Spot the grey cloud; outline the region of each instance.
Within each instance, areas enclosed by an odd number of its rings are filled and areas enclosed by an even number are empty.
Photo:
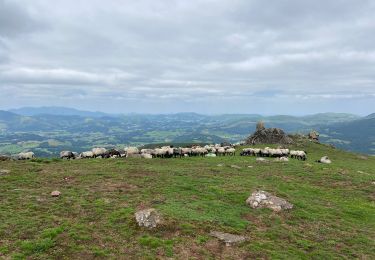
[[[12,91],[13,102],[19,106],[26,104],[43,105],[49,103],[48,97],[58,92],[61,97],[57,101],[64,105],[69,99],[86,108],[92,103],[100,103],[110,111],[116,102],[130,102],[155,105],[149,112],[162,110],[168,107],[172,110],[180,109],[179,104],[190,104],[197,111],[209,111],[228,112],[222,104],[227,104],[233,111],[242,112],[249,109],[247,103],[294,104],[303,97],[308,97],[304,104],[299,104],[301,111],[312,111],[320,100],[322,108],[334,111],[347,108],[347,100],[358,100],[374,92],[375,48],[373,44],[375,40],[375,2],[366,0],[303,1],[293,0],[270,1],[250,0],[201,0],[187,1],[181,0],[153,1],[149,0],[133,1],[113,0],[104,2],[99,0],[63,1],[36,0],[32,1],[20,0],[8,1],[0,0],[0,30],[0,90]],[[363,113],[372,113],[370,105],[357,110]],[[10,102],[0,95],[0,102],[8,107]],[[37,28],[49,28],[44,31]]]
[[[34,30],[40,26],[36,20],[32,18],[28,10],[10,0],[0,0],[0,37],[13,37],[23,33],[29,32]]]

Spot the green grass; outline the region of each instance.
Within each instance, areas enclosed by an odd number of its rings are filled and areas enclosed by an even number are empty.
[[[232,259],[255,258],[284,259],[337,259],[346,258],[375,259],[375,207],[374,202],[375,158],[361,159],[358,155],[330,148],[324,145],[305,143],[294,147],[307,150],[309,158],[306,162],[291,160],[287,163],[274,162],[268,163],[257,163],[254,157],[239,157],[160,159],[145,160],[139,159],[100,159],[71,161],[42,159],[25,162],[0,162],[0,169],[8,169],[12,173],[0,175],[0,258],[27,259],[90,259],[94,258],[159,259],[171,258],[180,259]],[[296,206],[291,211],[275,213],[267,209],[253,210],[245,204],[246,198],[257,189],[263,189],[286,199]],[[148,230],[138,227],[134,219],[134,211],[146,207],[154,207],[163,215],[163,223],[158,229]],[[247,241],[231,247],[227,247],[208,235],[213,230],[247,236]],[[334,161],[332,165],[324,165],[313,162],[326,154]],[[50,192],[57,189],[63,194],[58,198],[51,198]],[[229,165],[237,165],[242,169],[234,169]],[[219,162],[225,166],[218,167]]]

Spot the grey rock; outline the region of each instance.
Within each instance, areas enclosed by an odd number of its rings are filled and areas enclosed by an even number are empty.
[[[264,124],[259,124],[257,127],[256,131],[250,136],[245,141],[246,145],[265,144],[290,144],[294,143],[293,139],[288,136],[282,129],[276,128],[265,128]]]
[[[11,157],[9,156],[0,154],[0,161],[10,161],[11,159]]]
[[[127,153],[126,158],[142,158],[141,154],[128,154]]]
[[[327,157],[329,156],[323,156],[318,162],[325,164],[330,164],[333,162]]]
[[[229,246],[234,243],[237,243],[245,241],[247,239],[243,236],[235,235],[232,234],[215,231],[212,231],[211,230],[210,235],[217,238],[222,241],[227,245],[225,246]]]
[[[240,169],[241,169],[241,167],[236,165],[231,165],[231,168]]]
[[[61,194],[61,192],[56,190],[56,191],[51,192],[51,196],[54,197],[59,197]]]
[[[277,211],[292,209],[294,205],[290,203],[284,199],[280,198],[269,193],[264,191],[257,191],[252,193],[250,197],[246,200],[246,204],[247,204],[252,208],[256,209],[257,208],[269,208],[273,210],[279,212]]]
[[[267,162],[269,161],[264,158],[259,157],[261,158],[256,158],[256,161],[259,162]]]
[[[161,223],[161,217],[159,213],[154,209],[152,208],[147,209],[141,210],[135,213],[135,217],[137,222],[140,227],[144,227],[152,229],[153,228],[157,227],[157,225]]]
[[[0,175],[7,174],[11,173],[10,172],[10,170],[2,169],[0,169]]]

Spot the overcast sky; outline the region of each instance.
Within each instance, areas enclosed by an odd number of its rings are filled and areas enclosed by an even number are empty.
[[[375,1],[369,0],[269,0],[162,0],[158,1],[92,0],[0,0],[0,110],[25,106],[63,106],[116,113],[171,113],[180,112],[225,113],[290,114],[299,115],[321,112],[348,112],[365,115],[375,112]]]

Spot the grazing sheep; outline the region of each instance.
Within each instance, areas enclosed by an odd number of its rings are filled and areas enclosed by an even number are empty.
[[[207,153],[208,155],[208,153],[207,149],[200,147],[196,147],[192,148],[192,155],[195,156],[205,156]]]
[[[265,148],[260,150],[260,156],[263,157],[269,157],[270,153],[269,152],[269,148],[267,147]]]
[[[150,154],[146,153],[141,153],[140,157],[141,155],[141,158],[149,159],[152,159],[154,157]]]
[[[121,153],[117,150],[112,148],[112,149],[105,151],[105,153],[101,154],[101,157],[104,158],[116,158],[121,156]]]
[[[225,150],[225,152],[227,155],[234,156],[236,151],[235,148],[229,148]]]
[[[305,161],[307,158],[307,152],[303,151],[299,151],[291,150],[290,152],[291,158],[296,158],[296,159]]]
[[[136,147],[125,147],[124,152],[125,150],[126,156],[127,157],[131,157],[131,155],[135,154],[139,154],[139,149]]]
[[[146,154],[152,155],[150,156],[152,157],[156,157],[156,153],[154,149],[141,149],[141,155]]]
[[[60,152],[60,158],[63,159],[75,159],[76,157],[73,152],[69,151],[64,151]]]
[[[86,158],[94,158],[94,153],[91,151],[85,151],[87,152],[83,152],[78,156],[83,159]]]
[[[105,148],[93,148],[92,150],[94,158],[98,158],[99,157],[103,158],[105,155],[107,151]]]
[[[216,150],[216,154],[217,156],[222,155],[226,156],[225,155],[226,151],[224,147],[217,147]]]
[[[182,148],[173,148],[173,155],[176,159],[178,157],[181,158],[182,156]]]
[[[192,152],[192,149],[190,148],[181,148],[181,154],[186,157],[187,157],[191,156]]]
[[[29,160],[35,158],[35,154],[32,152],[22,152],[17,155],[18,160]]]

